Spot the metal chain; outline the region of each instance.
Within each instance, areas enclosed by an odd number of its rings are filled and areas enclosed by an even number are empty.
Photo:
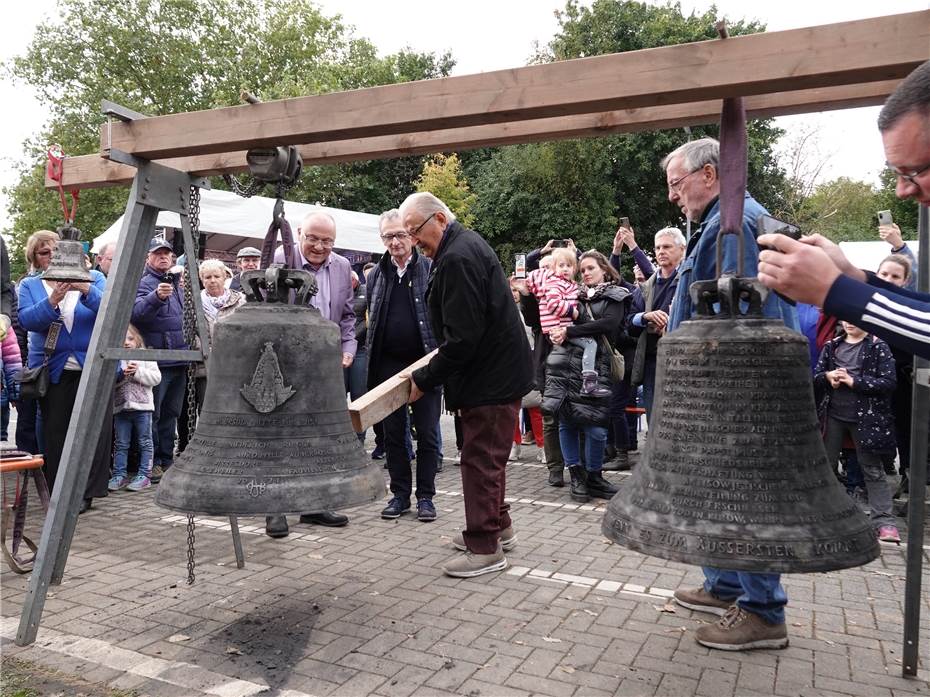
[[[197,335],[195,310],[189,264],[184,265],[184,305],[182,317],[183,334],[189,346],[193,348]],[[188,216],[189,218],[193,248],[185,250],[188,260],[195,263],[199,258],[199,232],[200,188],[192,185],[190,191]],[[187,407],[188,447],[193,436],[196,427],[197,413],[196,378],[197,365],[194,361],[187,364]],[[194,542],[194,517],[191,513],[188,517],[187,584],[192,585],[195,579]],[[201,336],[201,343],[206,339]]]
[[[187,569],[188,573],[187,580],[187,585],[193,585],[195,578],[195,563],[194,559],[195,555],[195,526],[193,514],[188,514],[187,533]]]
[[[242,197],[248,198],[258,193],[264,188],[265,184],[257,179],[251,179],[245,186],[235,177],[228,174],[224,174],[223,179],[233,192]]]

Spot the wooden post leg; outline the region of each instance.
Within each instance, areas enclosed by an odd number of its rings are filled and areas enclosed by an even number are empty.
[[[244,568],[244,559],[239,528],[237,518],[236,516],[229,516],[230,527],[232,532],[233,544],[236,558],[237,568],[241,569]]]

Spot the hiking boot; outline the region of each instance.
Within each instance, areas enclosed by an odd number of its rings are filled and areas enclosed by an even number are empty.
[[[522,453],[520,444],[513,444],[510,454],[507,461],[519,461]]]
[[[165,469],[160,465],[155,465],[152,469],[150,475],[150,479],[151,483],[158,483],[161,479],[165,473]]]
[[[629,455],[627,451],[616,451],[615,457],[609,461],[605,461],[602,466],[602,470],[607,471],[629,471],[631,467],[629,459]]]
[[[570,486],[570,496],[574,501],[585,502],[589,501],[589,492],[586,484],[587,476],[584,468],[579,465],[568,467],[571,481]]]
[[[554,487],[564,487],[563,469],[556,470],[549,470],[548,479],[548,485]]]
[[[151,486],[150,478],[142,474],[138,474],[127,486],[127,490],[135,492],[142,490]]]
[[[280,515],[282,516],[266,516],[266,535],[274,539],[286,537],[289,535],[289,529],[286,516]]]
[[[580,392],[583,395],[597,397],[606,397],[611,396],[611,391],[598,385],[598,374],[594,371],[582,371],[582,386]]]
[[[597,498],[610,499],[620,490],[617,486],[604,479],[601,471],[592,472],[588,471],[586,485],[589,496]]]
[[[885,526],[881,526],[878,531],[878,540],[881,542],[895,543],[900,545],[901,541],[900,535],[898,529],[892,525],[887,525]]]
[[[734,605],[735,600],[728,600],[720,599],[704,589],[703,586],[695,589],[680,589],[675,591],[673,595],[674,600],[677,604],[694,611],[705,612],[721,616],[725,615],[729,608]]]
[[[788,646],[786,623],[770,624],[759,616],[744,610],[734,604],[721,619],[712,624],[703,625],[697,629],[695,637],[698,643],[709,648],[732,651],[740,651],[754,649],[781,649]]]
[[[118,491],[124,488],[128,485],[130,480],[125,476],[114,476],[109,480],[108,485],[108,490],[112,492]]]
[[[421,499],[417,501],[417,520],[424,522],[431,522],[437,519],[437,515],[436,510],[432,501],[428,499]]]
[[[503,551],[511,551],[515,546],[517,541],[517,537],[511,525],[502,531],[499,537]],[[459,532],[453,537],[451,542],[454,547],[461,551],[467,551],[467,547],[465,543],[463,533]]]
[[[463,555],[445,564],[442,568],[443,572],[448,576],[462,578],[470,578],[485,574],[503,570],[509,566],[500,543],[499,543],[495,552],[491,554],[476,554],[468,551]]]
[[[399,518],[402,514],[410,509],[410,505],[409,501],[405,502],[398,497],[394,496],[390,501],[386,507],[382,511],[380,516],[384,519],[394,519]]]

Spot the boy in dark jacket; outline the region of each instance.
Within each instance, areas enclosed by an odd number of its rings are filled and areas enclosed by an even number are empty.
[[[819,416],[825,421],[825,446],[829,461],[834,464],[838,458],[844,436],[848,433],[854,442],[867,489],[872,521],[877,530],[879,541],[901,543],[892,510],[892,495],[886,479],[881,454],[895,450],[895,435],[892,397],[896,384],[895,363],[887,343],[848,322],[842,321],[845,335],[828,342],[822,351],[815,370],[814,384],[825,393],[818,407]]]

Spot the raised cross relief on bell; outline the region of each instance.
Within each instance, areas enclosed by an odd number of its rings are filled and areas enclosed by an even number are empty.
[[[271,413],[295,394],[296,390],[291,386],[285,386],[277,355],[274,350],[273,342],[265,342],[250,383],[243,386],[240,391],[244,399],[260,413]]]

